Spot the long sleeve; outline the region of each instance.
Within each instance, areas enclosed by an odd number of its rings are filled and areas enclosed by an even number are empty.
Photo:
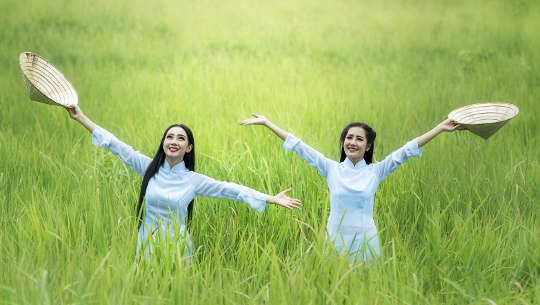
[[[309,165],[317,169],[320,175],[326,178],[328,174],[329,169],[332,163],[335,162],[327,158],[322,154],[306,144],[291,134],[289,134],[284,142],[283,147],[286,150],[293,151],[297,153],[299,157],[306,161]]]
[[[140,175],[143,176],[147,168],[151,162],[152,159],[136,151],[130,146],[120,141],[112,134],[106,130],[98,126],[97,125],[92,134],[92,144],[104,148],[120,158],[122,162],[128,165],[136,172]]]
[[[226,198],[236,202],[239,200],[245,202],[253,209],[259,212],[264,212],[266,206],[266,202],[270,195],[268,195],[261,193],[248,187],[229,182],[218,181],[209,177],[197,173],[193,173],[194,175],[195,193],[199,195],[211,197]]]
[[[374,165],[380,180],[382,180],[385,178],[402,164],[407,161],[411,157],[420,157],[422,154],[422,148],[418,146],[418,142],[417,139],[413,139],[405,144],[404,146],[389,155],[382,161],[375,164]]]

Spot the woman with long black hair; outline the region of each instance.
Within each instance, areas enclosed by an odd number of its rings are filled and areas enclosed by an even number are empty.
[[[373,218],[374,197],[379,183],[404,162],[413,156],[417,157],[421,156],[423,146],[441,132],[461,129],[461,125],[451,120],[445,120],[428,132],[410,141],[380,162],[373,163],[373,152],[376,133],[371,127],[364,123],[356,122],[351,123],[344,128],[339,139],[339,143],[341,154],[340,163],[327,158],[289,133],[281,129],[263,116],[256,114],[251,114],[254,118],[241,121],[240,125],[264,125],[272,131],[284,141],[283,148],[290,151],[294,151],[311,166],[316,168],[321,176],[327,179],[330,195],[330,213],[327,224],[327,231],[330,239],[338,252],[348,254],[350,262],[361,261],[372,261],[374,256],[380,255],[380,248],[375,224]]]
[[[264,212],[267,202],[291,209],[298,208],[301,204],[300,200],[286,196],[290,189],[285,190],[274,196],[264,194],[247,187],[232,183],[217,181],[204,175],[195,172],[195,146],[193,134],[189,128],[182,124],[175,124],[168,127],[164,133],[155,155],[152,159],[134,150],[129,146],[117,139],[113,134],[98,126],[85,116],[79,106],[71,105],[66,108],[71,118],[83,125],[92,135],[92,143],[105,149],[120,157],[121,161],[127,164],[137,173],[143,177],[137,207],[137,216],[139,221],[138,242],[137,252],[143,248],[147,257],[159,247],[163,252],[166,244],[180,245],[184,242],[187,256],[191,249],[188,231],[186,227],[186,213],[188,225],[191,220],[193,212],[193,200],[196,195],[225,198],[235,201],[240,200],[246,203],[253,209],[259,212]]]

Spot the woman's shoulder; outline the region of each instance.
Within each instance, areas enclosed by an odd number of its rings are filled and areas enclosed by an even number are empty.
[[[202,181],[202,180],[209,179],[209,177],[201,173],[195,172],[196,171],[187,170],[185,173],[186,176],[190,179],[196,183],[198,183]]]

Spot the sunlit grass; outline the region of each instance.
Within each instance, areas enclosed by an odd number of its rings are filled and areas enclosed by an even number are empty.
[[[538,155],[540,72],[539,5],[530,1],[459,1],[439,4],[428,1],[331,2],[321,3],[310,1],[253,2],[97,1],[82,3],[55,1],[20,2],[9,0],[0,2],[0,186],[0,304],[262,304],[538,304],[540,292],[539,160]],[[292,212],[269,205],[262,216],[240,203],[197,197],[191,235],[195,252],[189,264],[170,256],[158,264],[136,263],[134,210],[141,179],[114,156],[91,145],[90,135],[60,108],[28,101],[17,63],[18,53],[31,50],[49,59],[72,81],[79,94],[81,107],[90,118],[148,156],[154,152],[164,128],[175,122],[184,122],[194,130],[197,148],[197,171],[220,180],[234,181],[272,194],[292,185],[292,195],[304,201],[302,209]],[[261,112],[332,159],[339,158],[338,136],[344,125],[353,120],[367,121],[378,132],[374,157],[379,160],[409,140],[432,128],[455,107],[484,101],[509,101],[519,106],[521,114],[487,141],[468,133],[443,134],[425,147],[423,156],[407,163],[381,184],[376,197],[375,216],[383,253],[374,266],[351,266],[324,239],[329,200],[325,180],[294,155],[283,150],[279,139],[261,128],[236,125],[252,112]]]

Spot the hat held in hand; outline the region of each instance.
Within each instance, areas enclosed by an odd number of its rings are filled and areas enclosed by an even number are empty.
[[[72,84],[66,79],[62,73],[46,60],[35,53],[29,52],[24,52],[19,55],[19,65],[23,74],[28,94],[31,100],[59,106],[73,105],[78,104],[78,96]]]
[[[462,125],[471,132],[485,139],[487,139],[519,113],[518,107],[512,104],[504,103],[485,103],[481,104],[473,104],[456,109],[449,113],[448,118],[454,120]]]

